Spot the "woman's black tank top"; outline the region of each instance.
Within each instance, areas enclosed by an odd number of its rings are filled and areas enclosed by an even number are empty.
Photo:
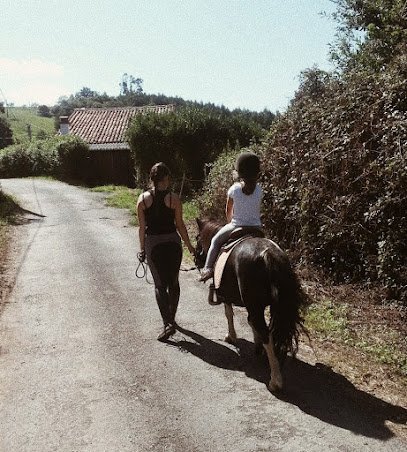
[[[171,191],[167,190],[160,191],[158,190],[148,190],[154,199],[150,207],[145,207],[146,230],[146,234],[149,235],[168,234],[176,231],[175,220],[175,210],[166,206],[164,201],[165,197]]]

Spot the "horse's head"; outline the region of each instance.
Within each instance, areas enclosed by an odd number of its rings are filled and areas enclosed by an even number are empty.
[[[206,255],[209,247],[205,240],[205,227],[206,221],[196,218],[198,229],[198,234],[196,238],[195,260],[195,264],[197,268],[203,268],[205,263]],[[204,232],[202,235],[202,230]]]
[[[198,234],[196,238],[196,242],[195,265],[199,268],[203,268],[205,263],[206,256],[211,243],[212,238],[222,225],[214,221],[210,220],[203,220],[196,218],[198,229]]]

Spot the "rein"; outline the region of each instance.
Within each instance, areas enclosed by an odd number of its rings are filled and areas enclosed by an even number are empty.
[[[201,271],[198,267],[194,266],[193,266],[189,268],[180,268],[180,271],[186,272],[194,270],[198,269],[196,270],[200,271],[198,272],[201,273]]]

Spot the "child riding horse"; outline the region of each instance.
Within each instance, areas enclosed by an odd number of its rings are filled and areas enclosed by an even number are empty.
[[[248,322],[252,329],[257,352],[263,346],[267,354],[271,372],[270,380],[268,385],[269,391],[276,391],[282,389],[283,383],[280,367],[288,352],[295,356],[298,349],[298,340],[300,332],[304,331],[302,313],[308,303],[308,297],[304,292],[287,256],[276,243],[266,238],[254,237],[239,242],[232,250],[225,265],[220,286],[217,290],[218,297],[223,301],[228,325],[228,334],[225,339],[228,343],[236,343],[237,338],[233,320],[233,305],[245,307],[248,313]],[[197,219],[199,234],[197,238],[196,255],[196,263],[198,268],[202,268],[205,257],[210,245],[211,238],[221,228],[221,224]],[[266,324],[265,311],[268,306],[270,311],[270,323]]]

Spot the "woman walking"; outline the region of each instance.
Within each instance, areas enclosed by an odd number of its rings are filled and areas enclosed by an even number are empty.
[[[140,260],[144,260],[146,256],[153,277],[155,288],[155,295],[164,325],[163,330],[157,339],[163,341],[175,333],[175,319],[180,295],[179,276],[179,271],[182,259],[181,237],[191,254],[194,254],[195,250],[190,241],[183,217],[181,200],[178,195],[170,191],[170,171],[164,163],[159,162],[152,167],[150,173],[151,189],[142,193],[138,198],[137,209],[139,224]]]

